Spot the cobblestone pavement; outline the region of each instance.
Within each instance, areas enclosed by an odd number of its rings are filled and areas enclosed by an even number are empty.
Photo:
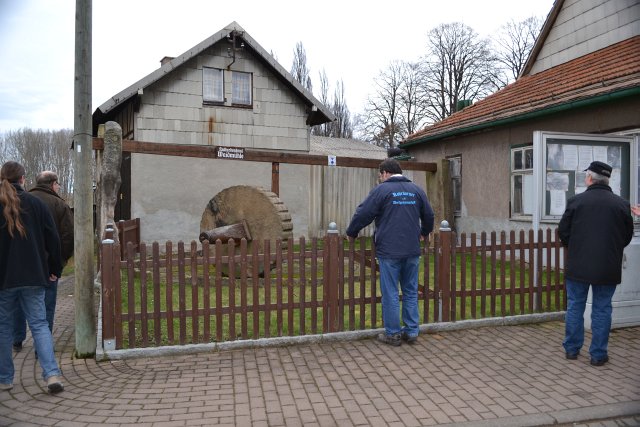
[[[30,337],[14,358],[16,373],[13,390],[0,392],[0,426],[82,426],[105,425],[130,426],[193,426],[197,425],[262,426],[415,426],[442,425],[471,426],[640,426],[640,327],[614,330],[610,340],[610,363],[602,367],[592,367],[586,354],[573,361],[565,360],[562,347],[563,322],[552,322],[512,326],[474,328],[421,335],[415,346],[388,347],[374,340],[338,341],[280,347],[250,348],[184,355],[165,356],[99,362],[73,358],[74,336],[73,279],[61,280],[54,334],[56,351],[65,379],[65,391],[58,395],[47,395]]]

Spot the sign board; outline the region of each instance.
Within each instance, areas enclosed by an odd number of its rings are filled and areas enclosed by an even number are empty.
[[[245,156],[244,148],[233,147],[229,147],[217,146],[216,149],[216,154],[217,158],[228,159],[243,160]]]

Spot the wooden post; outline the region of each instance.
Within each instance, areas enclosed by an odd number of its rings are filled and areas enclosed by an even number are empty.
[[[92,71],[91,67],[92,0],[76,0],[75,41],[74,123],[74,135],[73,139],[75,155],[74,188],[74,256],[75,270],[74,291],[75,313],[75,358],[93,358],[96,350],[96,328],[94,302],[94,244],[92,176],[91,171],[92,157],[92,142],[91,79]]]
[[[441,299],[442,307],[441,311],[442,321],[446,322],[450,321],[451,299],[451,286],[450,282],[451,262],[451,242],[453,233],[449,227],[449,223],[445,220],[442,220],[440,227],[440,246],[436,249],[439,251],[440,259],[438,281],[441,294]]]
[[[336,224],[333,222],[329,224],[329,228],[325,237],[324,254],[324,261],[325,265],[324,272],[324,315],[325,321],[323,322],[324,332],[337,332],[339,329],[339,280],[338,275],[340,259],[340,249],[341,239]]]
[[[116,262],[119,264],[119,254],[115,255],[115,241],[111,238],[107,238],[102,241],[100,253],[102,262],[101,274],[102,292],[102,336],[103,348],[106,350],[115,350],[116,346],[115,333],[115,319],[114,280],[120,275],[116,274],[118,270]],[[110,233],[113,234],[112,228]]]

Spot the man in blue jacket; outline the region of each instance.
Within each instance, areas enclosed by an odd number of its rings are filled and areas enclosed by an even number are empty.
[[[419,331],[419,314],[417,301],[419,262],[421,251],[420,240],[428,236],[433,229],[434,214],[424,191],[404,176],[398,162],[393,159],[386,159],[379,165],[379,177],[381,184],[375,187],[358,207],[346,231],[347,236],[356,238],[360,230],[375,220],[375,249],[380,271],[380,284],[382,296],[382,309],[385,332],[378,336],[378,340],[389,345],[400,346],[403,340],[411,344],[416,342]],[[402,319],[404,327],[400,324],[398,281],[402,291]]]
[[[617,284],[621,283],[621,275],[623,250],[630,243],[633,233],[633,222],[630,205],[628,201],[614,194],[608,184],[612,171],[611,165],[595,160],[586,170],[585,182],[588,187],[586,191],[569,199],[564,213],[558,227],[559,236],[568,253],[565,272],[567,301],[567,310],[565,320],[565,338],[563,343],[567,359],[576,360],[584,341],[584,314],[589,288],[592,288],[592,309],[591,320],[592,338],[589,350],[591,358],[590,363],[595,366],[601,366],[608,362],[608,341],[611,324],[612,308],[612,299]]]

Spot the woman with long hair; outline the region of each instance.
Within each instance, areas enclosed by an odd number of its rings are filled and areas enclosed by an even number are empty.
[[[30,328],[39,362],[42,368],[42,375],[50,393],[58,393],[64,390],[60,370],[54,355],[53,339],[47,323],[44,299],[47,280],[54,280],[61,275],[62,265],[59,239],[55,224],[47,206],[41,201],[24,190],[25,176],[25,168],[19,163],[10,160],[1,166],[0,173],[0,261],[0,390],[9,390],[13,388],[14,367],[12,355],[14,310],[18,305],[22,308]]]

